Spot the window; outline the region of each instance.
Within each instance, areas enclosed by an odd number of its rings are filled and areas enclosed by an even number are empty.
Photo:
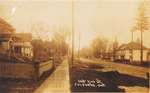
[[[131,49],[130,48],[129,53],[132,54],[133,50]]]
[[[14,52],[20,54],[21,54],[21,47],[19,46],[15,46],[14,48]]]

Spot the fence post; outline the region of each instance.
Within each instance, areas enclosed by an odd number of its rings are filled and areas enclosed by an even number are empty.
[[[34,62],[33,66],[34,64],[34,81],[36,81],[37,82],[39,78],[39,62]]]

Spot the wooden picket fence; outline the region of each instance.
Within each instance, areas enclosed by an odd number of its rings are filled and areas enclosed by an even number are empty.
[[[0,77],[7,78],[17,78],[28,79],[32,79],[36,80],[45,72],[53,69],[54,65],[53,61],[51,60],[47,60],[49,61],[41,62],[14,62],[0,61]]]

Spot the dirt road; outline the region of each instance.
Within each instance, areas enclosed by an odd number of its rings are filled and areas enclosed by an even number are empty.
[[[107,88],[96,88],[92,89],[88,88],[77,88],[73,85],[72,86],[73,91],[78,91],[79,89],[82,91],[86,90],[84,89],[90,89],[87,91],[95,91],[96,89],[96,92],[109,91],[111,91],[111,87],[118,90],[115,91],[120,91],[117,89],[124,89],[124,91],[128,93],[129,92],[141,92],[148,93],[149,89],[149,81],[146,75],[149,71],[149,68],[142,67],[130,65],[117,63],[106,61],[94,59],[95,60],[83,59],[77,59],[74,63],[73,70],[72,68],[72,73],[71,77],[72,81],[73,84],[75,83],[79,80],[83,78],[86,80],[86,79],[90,79],[94,80],[96,78],[101,79],[105,84],[106,82]]]

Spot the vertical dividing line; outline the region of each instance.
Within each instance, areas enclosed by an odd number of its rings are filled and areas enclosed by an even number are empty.
[[[71,59],[72,63],[71,65],[73,66],[74,60],[74,0],[71,1],[72,5],[72,55]]]
[[[133,41],[133,30],[132,32],[132,43]]]
[[[143,62],[143,31],[141,29],[141,65]]]
[[[133,48],[132,46],[131,53],[131,62],[133,62]],[[131,43],[133,43],[133,36],[134,38],[133,34],[133,30],[132,32],[132,39]]]
[[[80,59],[80,46],[81,34],[79,30],[79,39],[78,52],[78,59]]]

